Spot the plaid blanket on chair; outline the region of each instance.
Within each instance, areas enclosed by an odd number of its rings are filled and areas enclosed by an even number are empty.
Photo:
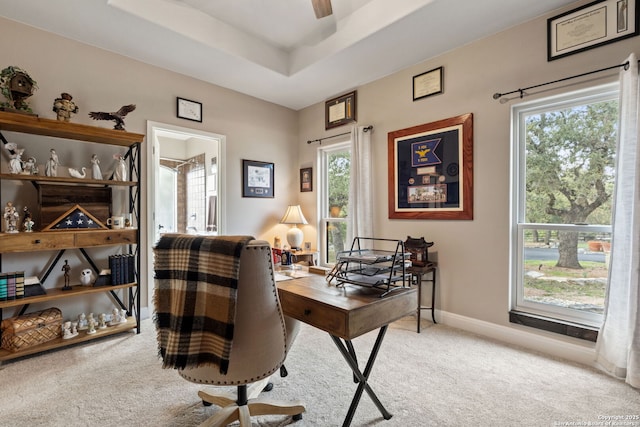
[[[157,333],[159,354],[163,360],[163,368],[181,369],[209,365],[218,365],[222,374],[227,373],[234,328],[237,289],[241,254],[244,247],[254,237],[248,236],[197,236],[177,234],[169,234],[162,237],[154,249],[155,287],[154,295],[155,311],[154,317]]]

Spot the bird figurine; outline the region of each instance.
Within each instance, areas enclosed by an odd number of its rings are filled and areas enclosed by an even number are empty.
[[[125,130],[124,123],[124,117],[129,113],[135,110],[136,106],[137,105],[132,104],[121,107],[117,112],[90,112],[89,115],[92,119],[97,120],[111,120],[115,121],[114,130]]]
[[[86,169],[87,168],[83,167],[81,168],[81,172],[76,169],[72,168],[68,168],[69,174],[72,177],[81,179],[86,177]]]

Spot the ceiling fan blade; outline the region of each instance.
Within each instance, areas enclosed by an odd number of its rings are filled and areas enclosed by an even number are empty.
[[[311,0],[314,10],[317,19],[320,19],[330,15],[334,12],[332,12],[331,0]]]

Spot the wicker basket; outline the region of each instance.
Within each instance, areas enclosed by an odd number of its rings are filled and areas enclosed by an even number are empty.
[[[61,311],[57,308],[50,308],[45,310],[40,311],[2,320],[0,327],[2,336],[1,343],[2,348],[14,352],[26,349],[52,340],[60,337],[62,332],[62,318]]]

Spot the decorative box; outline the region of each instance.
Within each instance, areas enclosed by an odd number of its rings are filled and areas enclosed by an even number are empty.
[[[404,243],[405,249],[410,255],[410,259],[413,265],[422,267],[428,264],[428,248],[432,246],[435,243],[425,241],[424,237],[416,238],[411,238],[409,235]]]
[[[2,336],[1,341],[1,347],[12,352],[23,350],[49,341],[60,337],[62,332],[62,316],[61,312],[57,307],[44,310],[2,320],[0,327]]]

